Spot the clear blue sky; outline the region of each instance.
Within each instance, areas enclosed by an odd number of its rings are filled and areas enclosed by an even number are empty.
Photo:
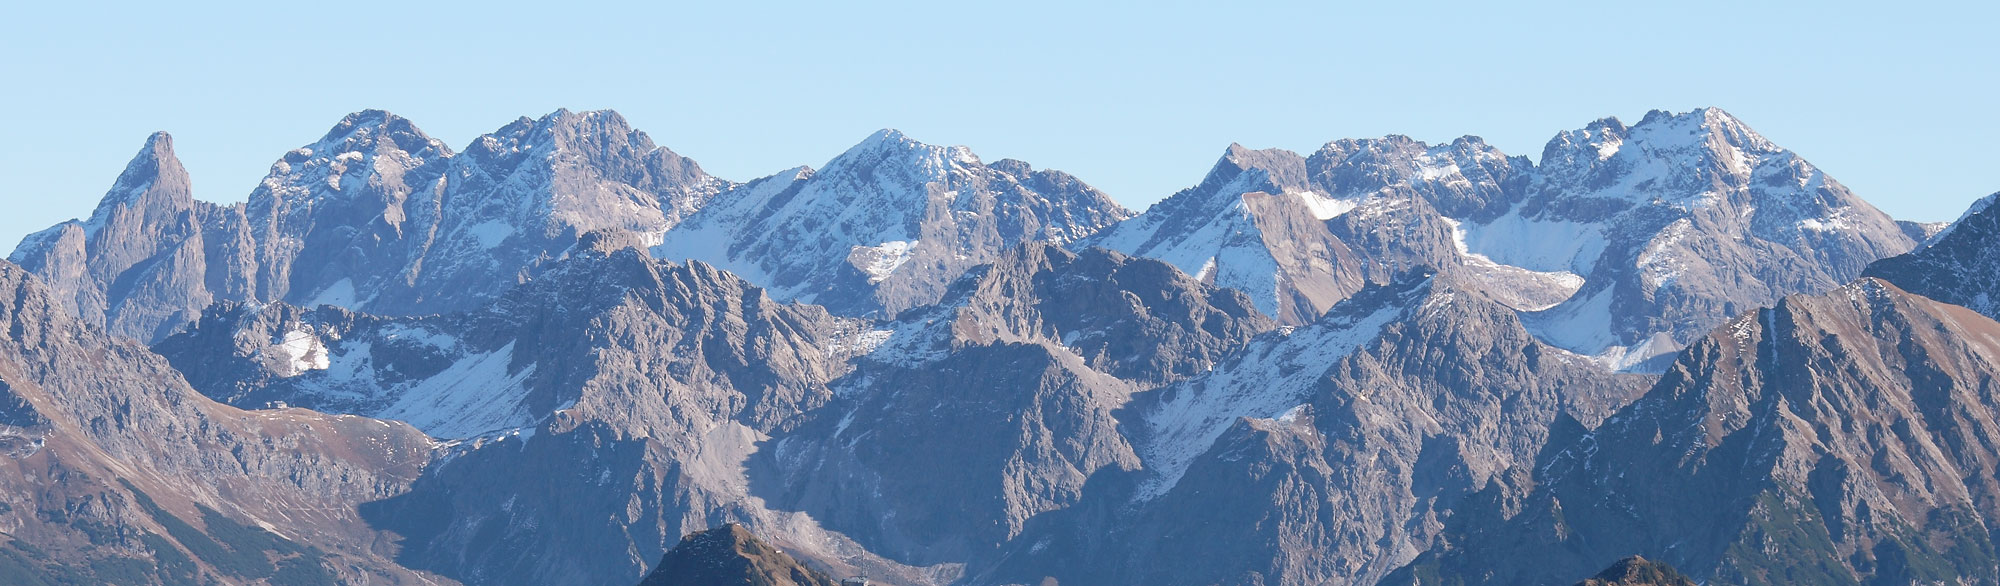
[[[1951,220],[1972,200],[2000,189],[2000,126],[1992,110],[2000,88],[1997,3],[1652,2],[1632,3],[1371,2],[1367,3],[1131,2],[1075,6],[1068,2],[782,3],[443,3],[317,2],[79,4],[24,0],[0,8],[0,201],[0,251],[27,232],[88,212],[150,131],[169,130],[203,200],[241,201],[283,151],[314,141],[345,113],[371,107],[399,112],[456,149],[517,117],[559,109],[615,108],[656,139],[725,178],[743,181],[803,163],[817,166],[880,127],[896,127],[926,142],[968,145],[988,160],[1010,157],[1074,173],[1137,210],[1199,179],[1229,143],[1310,151],[1330,139],[1399,133],[1434,142],[1474,133],[1512,154],[1535,156],[1553,134],[1607,115],[1635,121],[1648,110],[1720,106],[1805,157],[1896,217]]]

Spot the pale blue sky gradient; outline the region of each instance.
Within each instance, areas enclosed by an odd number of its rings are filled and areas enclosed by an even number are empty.
[[[697,160],[710,172],[740,182],[800,164],[819,165],[880,127],[896,127],[925,142],[968,145],[987,160],[1011,157],[1074,173],[1136,210],[1199,180],[1229,143],[1309,151],[1332,139],[1399,133],[1434,142],[1472,133],[1510,153],[1537,157],[1551,135],[1608,115],[1634,122],[1649,109],[1725,108],[1899,218],[1945,221],[1999,186],[1994,106],[2000,83],[1999,8],[1992,2],[1821,3],[1817,2],[1554,2],[1509,6],[1494,2],[1246,3],[1129,2],[1075,6],[1068,2],[778,3],[434,3],[348,2],[71,5],[23,1],[0,6],[0,81],[0,251],[29,231],[88,213],[150,131],[169,130],[203,200],[240,202],[283,152],[314,141],[346,112],[378,107],[401,114],[455,148],[518,117],[559,109],[617,109],[659,143]]]

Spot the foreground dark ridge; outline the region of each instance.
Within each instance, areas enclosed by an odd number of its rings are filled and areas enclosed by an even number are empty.
[[[687,535],[672,549],[668,551],[640,586],[712,586],[733,585],[756,586],[840,586],[834,579],[817,570],[804,566],[790,556],[759,539],[742,526],[734,523]]]

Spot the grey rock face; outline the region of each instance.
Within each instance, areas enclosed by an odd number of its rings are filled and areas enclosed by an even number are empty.
[[[14,255],[51,287],[0,285],[0,355],[0,533],[57,544],[63,564],[131,558],[171,567],[171,549],[223,584],[274,578],[218,564],[156,508],[204,527],[271,527],[269,566],[307,563],[353,581],[459,580],[469,584],[633,584],[686,533],[735,522],[810,566],[894,584],[1185,584],[1566,583],[1636,551],[1669,560],[1712,582],[1996,582],[1988,522],[1995,489],[1988,342],[2000,324],[1872,280],[1725,323],[1726,316],[1797,291],[1830,288],[1932,228],[1890,221],[1813,168],[1716,110],[1607,121],[1557,136],[1538,167],[1469,138],[1434,146],[1401,137],[1333,142],[1311,155],[1231,148],[1203,182],[1135,218],[1071,176],[880,133],[827,164],[737,185],[710,177],[605,111],[520,120],[455,153],[388,113],[360,112],[279,163],[246,204],[226,208],[195,201],[163,135],[149,144],[92,217],[31,236]],[[1982,206],[1919,252],[1869,269],[1989,312],[1978,292],[1991,279]],[[155,342],[152,351],[99,334],[96,327]],[[1665,379],[1609,372],[1672,367]]]
[[[407,120],[382,111],[371,110],[348,115],[318,141],[286,153],[250,195],[246,214],[254,227],[250,236],[258,245],[258,287],[252,294],[231,299],[316,301],[349,306],[389,290],[406,287],[410,261],[437,230],[439,196],[445,187],[445,170],[454,154],[444,143],[430,138]]]
[[[1820,296],[1791,296],[1776,307],[1740,315],[1689,347],[1654,389],[1592,431],[1573,426],[1538,459],[1540,487],[1514,508],[1465,519],[1457,546],[1443,550],[1423,574],[1481,583],[1554,582],[1635,552],[1672,563],[1697,578],[1716,583],[1993,583],[2000,579],[1987,526],[1995,513],[1996,455],[1988,447],[2000,429],[1990,391],[2000,366],[1994,335],[2000,325],[1969,310],[1909,294],[1879,279],[1865,279]]]
[[[1990,209],[2000,193],[1979,200],[1959,219],[1936,233],[1919,248],[1909,253],[1881,260],[1866,268],[1866,275],[1887,280],[1908,291],[1949,303],[1965,306],[1988,316],[2000,316],[2000,308],[1991,295],[2000,288],[2000,259],[1994,258],[1993,251],[2000,250],[2000,213]]]
[[[796,169],[750,183],[719,196],[653,249],[655,256],[671,260],[694,259],[722,267],[769,288],[776,298],[820,304],[842,314],[857,315],[875,311],[888,315],[937,301],[955,278],[969,268],[990,262],[1010,246],[1029,241],[1070,242],[1127,217],[1131,214],[1077,178],[1055,171],[1036,171],[1020,161],[1005,160],[985,165],[966,147],[940,147],[917,142],[896,131],[884,129],[829,162],[823,170]]]
[[[621,232],[654,241],[731,184],[706,175],[694,162],[656,145],[643,133],[630,129],[622,117],[611,111],[573,113],[562,110],[537,120],[522,119],[476,141],[452,163],[440,206],[439,230],[422,256],[410,263],[423,271],[414,278],[415,300],[399,307],[392,296],[361,308],[387,313],[410,314],[475,308],[536,273],[540,264],[559,257],[588,232]]]
[[[0,525],[13,540],[3,547],[18,572],[83,581],[156,580],[167,583],[249,584],[268,579],[338,579],[384,583],[437,583],[391,562],[383,534],[367,526],[356,512],[356,505],[403,491],[416,477],[431,455],[428,440],[407,425],[294,410],[248,412],[215,403],[194,392],[162,359],[130,341],[114,339],[66,314],[65,303],[17,266],[0,261],[0,377],[0,488]]]
[[[1641,389],[1646,377],[1606,374],[1586,361],[1544,347],[1525,331],[1510,309],[1441,280],[1413,276],[1363,290],[1314,324],[1258,338],[1209,373],[1138,395],[1122,414],[1144,468],[1120,482],[1106,479],[1080,503],[1011,541],[990,567],[973,567],[970,573],[992,583],[1030,582],[1049,576],[1063,583],[1230,584],[1369,583],[1409,561],[1438,538],[1443,521],[1477,489],[1499,485],[1521,491],[1550,424],[1562,416],[1598,419]]]

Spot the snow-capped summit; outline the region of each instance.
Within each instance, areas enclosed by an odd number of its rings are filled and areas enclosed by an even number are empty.
[[[1636,125],[1628,127],[1615,118],[1604,118],[1579,129],[1561,132],[1546,145],[1540,167],[1544,189],[1562,189],[1565,197],[1619,199],[1639,205],[1661,204],[1685,207],[1702,205],[1723,194],[1724,189],[1744,187],[1752,178],[1752,171],[1768,160],[1797,158],[1747,127],[1740,120],[1717,108],[1704,108],[1677,115],[1658,110],[1651,111]],[[1802,165],[1801,172],[1811,171],[1810,165]]]
[[[1467,247],[1498,262],[1543,271],[1571,271],[1586,278],[1582,289],[1565,303],[1526,318],[1532,330],[1556,345],[1625,369],[1671,352],[1729,317],[1793,293],[1822,291],[1857,277],[1868,262],[1907,250],[1915,244],[1895,222],[1791,151],[1779,147],[1721,109],[1705,108],[1681,114],[1654,111],[1630,127],[1611,117],[1552,138],[1524,201],[1500,217],[1463,226]]]
[[[1018,160],[985,164],[966,147],[926,145],[892,129],[876,132],[817,170],[800,168],[749,183],[721,195],[666,236],[652,251],[661,258],[699,260],[722,267],[770,288],[773,296],[817,303],[845,313],[894,312],[937,300],[951,281],[968,268],[990,261],[1005,248],[1026,241],[1069,242],[1130,215],[1102,193],[1065,173],[1036,169]]]
[[[1776,145],[1721,109],[1706,108],[1680,114],[1655,111],[1633,126],[1610,117],[1559,134],[1548,143],[1539,167],[1523,157],[1510,157],[1473,136],[1434,146],[1402,136],[1333,141],[1307,158],[1281,149],[1253,150],[1233,144],[1202,182],[1083,243],[1158,258],[1215,283],[1249,292],[1260,309],[1292,325],[1307,323],[1362,286],[1419,265],[1484,284],[1490,298],[1524,312],[1532,330],[1555,345],[1625,369],[1674,349],[1731,315],[1792,293],[1823,290],[1856,276],[1867,262],[1908,249],[1913,243],[1903,228],[1795,154]]]
[[[456,154],[402,118],[376,110],[349,115],[319,142],[288,153],[250,200],[250,218],[263,245],[264,286],[258,298],[313,305],[323,303],[387,314],[429,313],[476,307],[536,273],[540,265],[562,254],[583,234],[603,230],[627,232],[651,241],[730,183],[707,175],[694,162],[655,144],[613,111],[573,112],[561,109],[537,119],[524,117],[479,138]]]
[[[357,292],[378,292],[396,281],[416,248],[435,231],[438,192],[443,188],[445,168],[455,153],[440,141],[428,136],[408,120],[381,110],[368,110],[347,115],[320,140],[285,153],[251,194],[245,211],[253,239],[259,242],[256,299],[355,305]]]

